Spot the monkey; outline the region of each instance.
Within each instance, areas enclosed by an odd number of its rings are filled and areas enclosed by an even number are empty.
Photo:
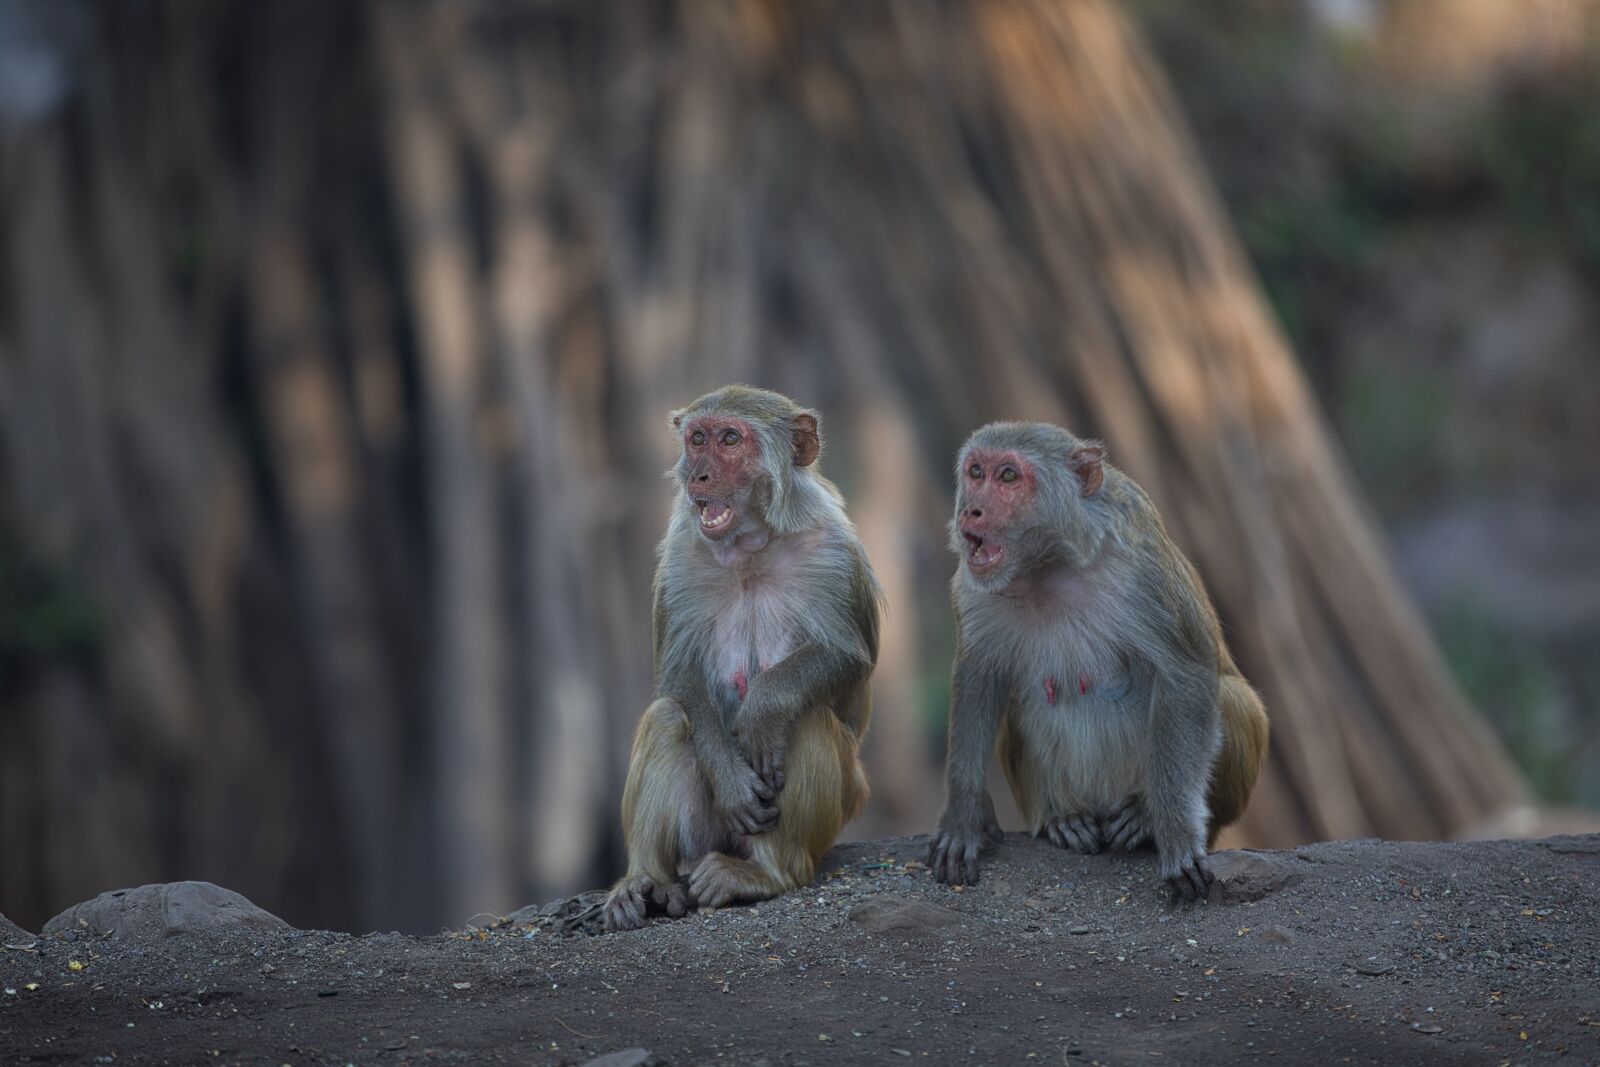
[[[883,594],[837,488],[820,473],[820,416],[777,392],[730,384],[670,415],[681,453],[669,476],[677,483],[676,504],[659,549],[653,592],[654,693],[634,735],[621,805],[628,869],[605,899],[602,919],[608,932],[640,927],[652,913],[681,918],[692,904],[703,909],[770,898],[810,882],[823,853],[868,800],[869,786],[858,752],[872,713],[870,675],[877,662]]]
[[[1170,539],[1154,506],[1138,484],[1107,461],[1105,445],[1048,424],[997,422],[977,430],[959,452],[955,509],[948,534],[959,561],[950,589],[957,634],[948,731],[945,809],[930,843],[928,865],[941,883],[976,884],[982,847],[1002,837],[986,785],[988,759],[995,749],[1028,833],[1082,854],[1155,845],[1160,875],[1179,899],[1205,898],[1212,876],[1206,856],[1220,829],[1243,814],[1266,751],[1269,728],[1263,701],[1234,664],[1213,605],[1193,566]]]

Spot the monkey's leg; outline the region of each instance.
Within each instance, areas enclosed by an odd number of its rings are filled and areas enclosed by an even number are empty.
[[[647,707],[634,737],[622,805],[624,835],[628,856],[628,872],[611,890],[604,908],[604,924],[610,932],[641,927],[652,904],[674,917],[685,915],[690,900],[677,875],[680,858],[700,855],[716,845],[718,835],[708,787],[691,745],[688,719],[675,701],[661,698]]]
[[[1221,715],[1222,745],[1214,766],[1208,792],[1210,815],[1207,831],[1207,849],[1214,844],[1220,830],[1238,819],[1243,813],[1250,797],[1268,746],[1269,725],[1262,701],[1257,693],[1243,677],[1237,674],[1224,674],[1220,679],[1218,697]]]
[[[1099,820],[1094,813],[1086,811],[1058,814],[1055,810],[1055,790],[1050,789],[1049,770],[1008,714],[1002,723],[999,739],[999,758],[1025,826],[1033,837],[1043,835],[1056,846],[1084,854],[1098,853],[1104,843]]]
[[[774,830],[745,839],[750,855],[745,859],[714,850],[705,856],[689,876],[689,893],[700,907],[720,907],[734,902],[768,899],[810,882],[822,857],[846,821],[860,810],[869,795],[866,778],[857,758],[855,737],[827,707],[806,712],[795,724],[787,751],[784,788],[776,800],[780,815]]]

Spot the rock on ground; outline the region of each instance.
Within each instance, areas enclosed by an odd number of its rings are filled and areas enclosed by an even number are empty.
[[[1258,900],[1283,887],[1294,877],[1292,859],[1282,859],[1271,853],[1254,850],[1232,850],[1214,854],[1211,858],[1211,867],[1215,880],[1211,886],[1210,903],[1245,903]]]
[[[833,850],[816,884],[775,901],[658,922],[631,933],[586,937],[594,897],[555,902],[487,926],[429,937],[342,934],[234,924],[216,937],[105,938],[45,936],[33,952],[0,951],[0,1063],[549,1064],[721,1063],[791,1067],[907,1061],[914,1064],[1401,1063],[1600,1063],[1600,837],[1444,844],[1356,842],[1214,856],[1220,887],[1209,905],[1174,906],[1158,883],[1152,854],[1078,856],[1014,834],[986,858],[981,884],[958,891],[933,882],[923,865],[925,837],[851,844]]]
[[[0,945],[29,945],[35,940],[34,936],[6,918],[3,914],[0,914]]]
[[[111,891],[70,908],[48,921],[43,931],[46,936],[77,935],[111,935],[129,941],[145,941],[183,934],[201,936],[286,929],[288,924],[234,892],[204,881],[186,881]]]
[[[657,1067],[660,1061],[647,1050],[635,1047],[595,1057],[585,1063],[583,1067]]]

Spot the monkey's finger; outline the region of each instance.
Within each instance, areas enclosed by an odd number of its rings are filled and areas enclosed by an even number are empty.
[[[1180,870],[1167,878],[1172,901],[1176,903],[1181,902],[1187,902],[1192,900],[1192,889],[1182,871]]]
[[[774,797],[774,792],[770,786],[758,776],[754,788],[755,795],[762,801],[771,801]]]
[[[961,880],[957,867],[957,858],[949,843],[945,842],[941,846],[936,858],[934,868],[936,879],[943,884],[950,885],[958,884]]]
[[[1204,876],[1193,858],[1183,863],[1170,879],[1173,888],[1184,901],[1193,902],[1204,897],[1207,890]]]
[[[963,865],[966,885],[973,886],[977,885],[979,881],[979,869],[977,859],[979,847],[974,843],[966,847],[963,858]]]
[[[1187,869],[1186,873],[1193,890],[1193,900],[1202,901],[1208,897],[1208,884],[1205,876],[1205,872],[1200,866],[1196,865]]]

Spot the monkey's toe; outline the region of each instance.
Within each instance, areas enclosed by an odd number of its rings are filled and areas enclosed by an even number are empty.
[[[1114,850],[1132,851],[1149,842],[1150,836],[1135,798],[1128,798],[1106,820],[1102,836],[1108,847]]]
[[[651,900],[673,918],[679,918],[686,914],[690,905],[689,895],[683,884],[675,882],[665,886],[656,886],[651,894]]]
[[[1050,819],[1043,828],[1048,839],[1059,847],[1083,854],[1094,854],[1100,851],[1103,843],[1097,822],[1086,815],[1079,814]]]
[[[645,924],[647,913],[647,898],[654,890],[653,884],[648,878],[636,877],[618,884],[607,898],[603,913],[604,926],[608,933],[637,929]]]
[[[730,869],[728,860],[719,853],[710,853],[704,857],[689,875],[688,893],[698,907],[704,909],[719,908],[733,902],[736,898],[738,883],[735,873]]]

